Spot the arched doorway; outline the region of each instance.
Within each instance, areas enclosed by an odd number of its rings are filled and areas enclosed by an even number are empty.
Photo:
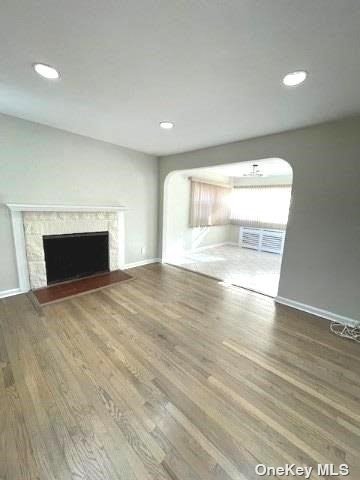
[[[204,168],[178,171],[170,173],[165,181],[164,191],[163,234],[163,262],[213,277],[220,281],[242,287],[275,297],[277,294],[286,235],[287,222],[290,206],[293,175],[292,168],[284,159],[270,158],[253,161],[227,164]]]

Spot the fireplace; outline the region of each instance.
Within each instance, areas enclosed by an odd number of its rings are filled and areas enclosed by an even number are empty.
[[[102,262],[90,268],[76,268],[71,273],[71,277],[77,277],[101,271],[112,272],[123,269],[125,264],[125,207],[117,205],[100,206],[96,205],[81,206],[77,205],[58,205],[6,204],[10,210],[13,229],[16,258],[19,281],[19,292],[25,292],[44,288],[51,283],[70,278],[70,274],[62,272],[58,275],[52,276],[50,272],[47,271],[44,240],[51,239],[51,237],[72,236],[82,235],[82,233],[107,235],[106,246],[107,250],[100,255],[98,247],[90,247],[91,253],[86,260]],[[81,254],[86,252],[86,249],[81,249]],[[50,273],[50,278],[47,278],[48,273]],[[94,239],[84,239],[90,241]]]
[[[109,235],[107,231],[105,232],[91,232],[71,234],[47,235],[43,235],[43,245],[45,256],[45,261],[47,280],[48,285],[95,274],[109,271]]]

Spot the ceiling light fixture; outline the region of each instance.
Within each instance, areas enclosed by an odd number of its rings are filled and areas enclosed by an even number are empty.
[[[161,123],[159,124],[162,129],[170,130],[171,129],[174,127],[174,123],[169,121],[161,121],[163,122],[159,122]]]
[[[55,79],[59,79],[60,75],[58,71],[53,67],[52,66],[40,63],[34,63],[33,67],[36,73],[45,78],[55,80]]]
[[[289,73],[283,77],[283,83],[286,87],[287,86],[293,87],[299,85],[304,82],[307,76],[307,72],[305,71],[297,71]]]
[[[244,177],[261,177],[265,175],[260,171],[259,166],[258,164],[253,164],[252,166],[252,170],[248,173],[244,173],[243,176]]]

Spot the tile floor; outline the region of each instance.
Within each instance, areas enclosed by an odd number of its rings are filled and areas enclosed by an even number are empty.
[[[233,284],[275,297],[277,294],[280,275],[280,270],[282,257],[276,254],[264,252],[259,252],[254,250],[242,248],[234,245],[223,245],[225,246],[215,247],[182,256],[167,262],[190,270],[205,274]]]

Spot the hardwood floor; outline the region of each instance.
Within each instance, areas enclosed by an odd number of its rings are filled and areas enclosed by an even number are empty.
[[[350,464],[350,479],[359,479],[360,423],[360,364],[359,345],[328,334],[328,322],[274,303],[272,299],[234,287],[226,287],[213,280],[169,266],[152,265],[132,270],[133,282],[117,284],[106,289],[44,307],[42,316],[38,314],[26,295],[0,300],[0,480],[42,479],[213,480],[276,478],[268,476],[258,477],[253,469],[257,463],[281,467],[287,463],[315,466],[319,463]],[[319,478],[315,470],[310,478]]]

